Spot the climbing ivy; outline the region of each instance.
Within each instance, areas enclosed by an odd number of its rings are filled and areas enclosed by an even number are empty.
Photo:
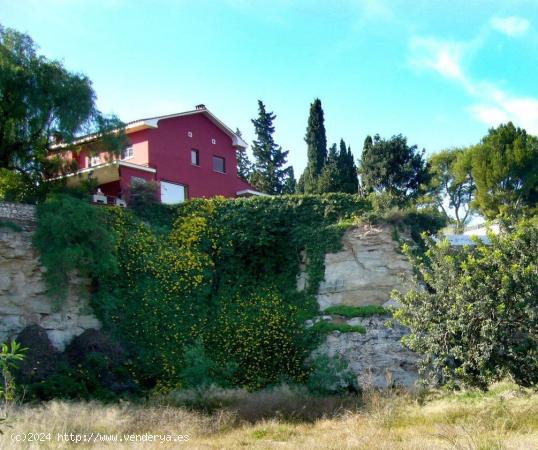
[[[186,350],[194,348],[202,355],[204,367],[227,367],[212,375],[219,383],[256,389],[282,380],[303,381],[309,376],[303,362],[328,329],[316,327],[305,328],[304,321],[320,313],[315,296],[324,273],[324,254],[339,249],[342,232],[359,217],[372,210],[370,201],[357,195],[329,194],[323,195],[264,197],[245,199],[197,199],[175,206],[151,205],[152,213],[91,206],[80,200],[59,195],[42,205],[36,242],[51,280],[66,282],[64,276],[56,271],[77,268],[93,279],[92,304],[104,327],[126,347],[132,358],[133,375],[142,386],[170,389],[192,384],[190,364],[200,364],[197,358],[185,358]],[[300,292],[296,288],[300,262],[306,262],[307,288]],[[81,212],[65,214],[61,211],[66,205],[70,211],[80,208]],[[65,233],[65,237],[46,240],[46,236]]]

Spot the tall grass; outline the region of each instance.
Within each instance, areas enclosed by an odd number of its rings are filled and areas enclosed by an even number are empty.
[[[505,383],[493,386],[488,393],[473,391],[458,393],[431,392],[410,394],[403,391],[367,391],[360,399],[340,398],[340,403],[350,401],[351,409],[341,405],[337,408],[326,399],[302,396],[287,387],[255,394],[215,390],[201,395],[205,401],[212,400],[211,413],[197,412],[185,393],[173,395],[169,398],[155,398],[143,406],[126,403],[111,405],[95,403],[72,403],[55,401],[40,405],[15,407],[10,416],[10,427],[2,426],[4,433],[0,438],[0,449],[25,448],[130,448],[150,449],[177,448],[202,449],[262,449],[273,448],[296,449],[455,449],[459,450],[500,449],[538,449],[538,394],[534,391],[522,389],[512,384]],[[30,432],[57,433],[152,434],[189,435],[189,441],[182,443],[137,442],[76,444],[54,441],[17,446],[11,439],[11,435]],[[315,408],[317,419],[308,416],[302,417],[297,411]],[[296,412],[288,416],[276,412],[284,409]],[[195,407],[204,405],[203,399]]]

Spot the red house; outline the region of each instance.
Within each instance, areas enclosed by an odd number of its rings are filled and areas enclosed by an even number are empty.
[[[218,196],[234,197],[260,194],[249,184],[238,177],[236,151],[241,148],[246,148],[247,144],[203,105],[197,105],[194,110],[181,113],[138,120],[128,123],[125,130],[130,144],[122,153],[121,158],[112,157],[106,152],[90,158],[84,150],[71,157],[77,160],[79,171],[67,177],[67,185],[76,185],[82,180],[91,177],[97,180],[99,187],[98,195],[94,197],[97,201],[123,203],[120,199],[125,198],[131,184],[138,182],[156,181],[159,185],[159,195],[162,203],[172,204],[182,202],[189,198]]]

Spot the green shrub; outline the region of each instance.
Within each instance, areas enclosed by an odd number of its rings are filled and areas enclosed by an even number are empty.
[[[335,323],[323,320],[321,320],[312,325],[312,330],[320,334],[324,334],[336,331],[343,333],[358,332],[356,333],[366,334],[366,328],[361,325],[351,325],[344,323]]]
[[[357,306],[339,305],[335,305],[325,309],[323,313],[331,315],[338,315],[349,318],[358,317],[368,317],[376,315],[387,315],[391,312],[385,308],[381,306],[375,305]]]
[[[437,244],[429,240],[425,256],[414,259],[418,274],[415,288],[406,294],[396,294],[396,298],[404,306],[395,312],[395,317],[411,329],[411,334],[405,338],[406,345],[421,355],[421,371],[427,380],[455,385],[467,385],[485,387],[490,383],[509,376],[521,385],[532,385],[538,381],[538,227],[525,223],[512,233],[503,233],[498,236],[490,235],[491,245],[478,242],[474,246],[461,249],[451,248],[446,240]]]
[[[10,231],[21,232],[23,229],[17,223],[7,220],[0,220],[0,229],[2,228],[12,230]]]
[[[115,243],[115,235],[107,226],[105,216],[102,209],[67,194],[60,194],[49,197],[47,201],[39,206],[37,211],[38,225],[34,238],[34,244],[39,251],[42,264],[47,268],[46,279],[49,289],[49,293],[54,299],[61,300],[65,295],[70,275],[76,273],[84,277],[88,277],[96,281],[105,276],[115,276],[118,272]]]
[[[331,357],[325,354],[316,354],[310,362],[310,368],[311,372],[307,380],[306,385],[310,392],[317,395],[328,395],[342,393],[351,389],[356,390],[357,386],[356,378],[348,367],[348,362],[342,357],[337,355]]]

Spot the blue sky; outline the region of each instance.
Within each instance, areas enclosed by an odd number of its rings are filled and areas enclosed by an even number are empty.
[[[305,130],[310,102],[317,96],[323,101],[329,143],[344,138],[358,158],[365,135],[378,133],[386,137],[400,133],[429,152],[476,143],[491,127],[509,119],[538,135],[538,1],[335,0],[330,1],[182,0],[0,0],[0,23],[30,34],[46,56],[63,60],[66,68],[87,74],[93,81],[101,110],[117,114],[125,121],[191,109],[201,102],[232,128],[239,127],[250,144],[254,132],[250,120],[256,115],[258,98],[277,114],[276,141],[290,151],[290,160],[299,176],[306,162]]]

